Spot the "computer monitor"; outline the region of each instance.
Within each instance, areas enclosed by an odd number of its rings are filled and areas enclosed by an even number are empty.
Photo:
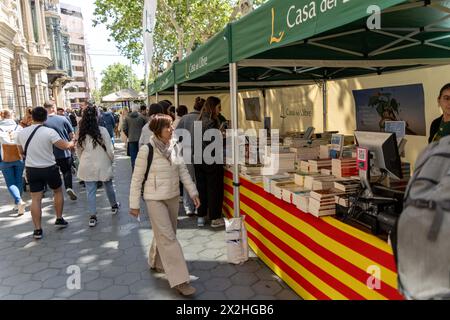
[[[360,147],[367,148],[372,153],[374,157],[370,162],[376,167],[387,172],[392,178],[403,179],[401,164],[401,160],[395,133],[375,132],[370,132],[356,131],[354,132],[357,143]]]

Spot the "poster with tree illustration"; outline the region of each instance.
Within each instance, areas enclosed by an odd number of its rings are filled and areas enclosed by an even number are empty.
[[[385,121],[405,121],[406,125],[405,131],[406,135],[413,135],[426,136],[425,110],[424,107],[424,92],[422,84],[409,85],[389,87],[358,90],[353,90],[353,94],[355,101],[356,110],[357,130],[364,131],[385,132]]]

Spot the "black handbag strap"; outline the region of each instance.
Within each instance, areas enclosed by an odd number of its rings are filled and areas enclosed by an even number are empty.
[[[39,128],[43,126],[42,125],[38,125],[33,131],[26,142],[24,150],[24,156],[26,157],[28,147],[30,142]]]

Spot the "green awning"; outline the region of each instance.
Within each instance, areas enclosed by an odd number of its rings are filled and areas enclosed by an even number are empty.
[[[229,57],[229,44],[228,40],[229,36],[229,26],[213,37],[206,43],[201,46],[187,57],[181,61],[175,64],[176,82],[177,84],[192,80],[228,64],[230,60]]]
[[[222,60],[194,74],[187,79],[177,73],[177,82],[180,86],[180,91],[208,91],[223,90],[229,87],[229,74],[224,47],[211,43],[231,33],[231,41],[219,41],[222,45],[228,42],[231,60],[238,63],[238,85],[240,89],[271,87],[308,84],[327,79],[339,79],[355,77],[368,74],[379,74],[424,66],[450,64],[450,1],[416,1],[390,0],[372,1],[382,10],[381,19],[381,29],[368,29],[368,22],[374,21],[368,8],[373,5],[365,1],[349,0],[296,0],[274,0],[268,2],[240,20],[233,23],[202,47],[180,63],[181,64],[195,56],[191,61],[198,61],[201,51],[214,52],[214,56],[221,56]],[[175,64],[176,70],[186,70],[186,65]],[[330,6],[324,13],[320,7],[325,3]],[[312,3],[316,4],[315,11]]]
[[[232,60],[236,62],[279,47],[294,43],[342,26],[368,16],[368,7],[375,3],[381,10],[406,1],[404,0],[380,0],[371,2],[358,0],[282,0],[273,0],[266,3],[256,10],[232,24]]]

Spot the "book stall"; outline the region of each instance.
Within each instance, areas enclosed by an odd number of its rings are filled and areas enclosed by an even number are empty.
[[[223,213],[229,218],[244,215],[250,247],[273,271],[304,299],[404,299],[398,292],[396,266],[389,238],[401,206],[403,193],[411,173],[411,161],[401,160],[405,141],[397,141],[395,134],[388,132],[328,132],[327,126],[342,109],[342,105],[329,105],[327,86],[330,80],[350,79],[367,75],[386,75],[413,68],[424,68],[450,63],[448,9],[439,2],[394,0],[377,0],[384,31],[368,28],[367,2],[359,1],[287,1],[271,0],[241,19],[232,23],[181,61],[175,63],[149,87],[149,94],[174,92],[176,104],[180,93],[191,94],[229,92],[232,130],[244,122],[238,118],[238,90],[258,90],[320,84],[323,100],[323,125],[317,130],[287,132],[280,137],[277,148],[256,149],[236,133],[230,139],[234,147],[226,157],[238,159],[238,146],[249,144],[244,162],[234,161],[225,172]],[[313,6],[307,20],[297,13],[306,5]],[[245,161],[255,156],[257,152],[257,161]],[[264,127],[268,113],[264,110]]]

